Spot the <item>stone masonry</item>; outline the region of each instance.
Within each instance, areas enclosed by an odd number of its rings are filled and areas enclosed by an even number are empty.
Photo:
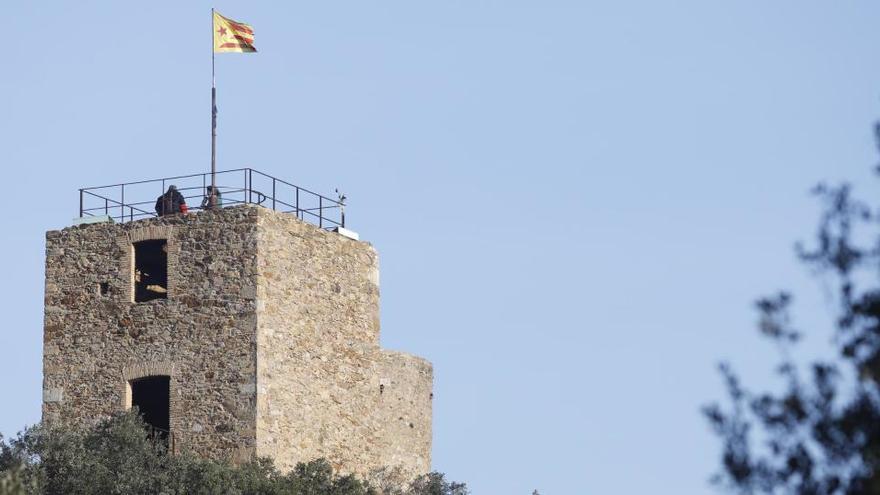
[[[406,477],[430,471],[432,390],[432,367],[427,360],[379,348],[379,275],[377,254],[371,246],[316,227],[289,215],[251,205],[116,224],[104,223],[71,227],[47,233],[44,339],[44,371],[43,418],[46,423],[87,424],[131,406],[131,384],[142,377],[170,376],[170,429],[177,450],[189,449],[200,455],[239,461],[258,456],[271,456],[283,471],[298,463],[324,456],[340,471],[366,475],[374,469],[399,467]],[[167,240],[167,298],[134,303],[134,242],[157,239]]]

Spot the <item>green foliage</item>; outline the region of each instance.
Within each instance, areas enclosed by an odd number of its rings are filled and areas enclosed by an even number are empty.
[[[130,412],[104,420],[92,429],[54,428],[32,427],[7,442],[0,436],[0,495],[44,494],[49,495],[128,495],[147,494],[178,495],[381,495],[464,495],[468,493],[464,484],[446,482],[442,474],[432,473],[412,482],[395,485],[388,483],[376,487],[351,475],[336,475],[328,462],[321,459],[297,465],[290,473],[281,474],[269,459],[260,459],[240,465],[199,458],[188,453],[168,454],[163,443],[149,439],[144,425],[137,414]]]
[[[36,490],[29,488],[22,476],[21,469],[17,467],[12,468],[4,471],[0,475],[0,495],[25,495],[33,492]]]
[[[467,495],[468,492],[464,483],[448,482],[446,481],[443,474],[434,472],[419,478],[413,482],[410,493],[421,495]]]
[[[715,432],[723,441],[722,470],[715,478],[716,483],[738,493],[841,495],[880,494],[880,281],[877,276],[880,265],[880,213],[867,204],[853,198],[848,185],[833,188],[820,186],[815,191],[826,203],[825,212],[821,218],[815,247],[811,249],[798,248],[800,258],[826,279],[836,284],[837,322],[831,334],[836,356],[830,360],[812,363],[806,373],[792,356],[801,334],[793,325],[789,312],[792,296],[784,293],[758,300],[759,331],[780,349],[780,363],[777,370],[785,385],[781,393],[755,392],[745,388],[728,364],[720,365],[731,403],[726,408],[716,404],[706,407],[704,412]]]

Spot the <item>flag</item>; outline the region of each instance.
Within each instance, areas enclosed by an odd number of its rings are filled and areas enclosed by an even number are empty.
[[[257,52],[253,45],[254,33],[251,26],[229,19],[214,11],[213,16],[213,51],[217,53],[224,52],[233,52],[244,53]]]

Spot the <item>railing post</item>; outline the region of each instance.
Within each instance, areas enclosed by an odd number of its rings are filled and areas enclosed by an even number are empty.
[[[82,218],[83,216],[83,198],[84,194],[83,189],[79,189],[79,208],[80,212],[79,213],[79,217]]]
[[[160,196],[164,195],[165,193],[165,179],[163,178],[161,182],[161,187]],[[160,217],[161,215],[158,211],[155,216]],[[160,211],[164,211],[164,206],[162,206],[161,208],[160,206]]]
[[[295,187],[295,206],[296,216],[298,219],[300,215],[299,202],[299,187]]]
[[[105,198],[105,215],[109,215],[108,209],[109,203],[108,205],[108,200],[109,199]]]
[[[319,228],[323,227],[322,223],[323,221],[323,208],[322,204],[323,196],[319,196]]]
[[[276,210],[276,180],[273,176],[272,179],[272,207],[273,211]]]
[[[120,212],[120,222],[124,222],[124,218],[125,196],[125,184],[121,184],[121,191]]]

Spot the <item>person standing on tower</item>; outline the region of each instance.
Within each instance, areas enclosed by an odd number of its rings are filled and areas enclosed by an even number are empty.
[[[218,208],[222,207],[222,200],[221,193],[219,187],[215,189],[213,186],[209,185],[206,188],[206,192],[201,204],[201,209],[207,209]],[[214,199],[214,203],[212,206],[211,201],[213,195]]]
[[[155,206],[156,213],[160,216],[164,216],[179,213],[187,213],[188,209],[183,196],[177,189],[176,185],[170,185],[167,191],[158,197]]]

